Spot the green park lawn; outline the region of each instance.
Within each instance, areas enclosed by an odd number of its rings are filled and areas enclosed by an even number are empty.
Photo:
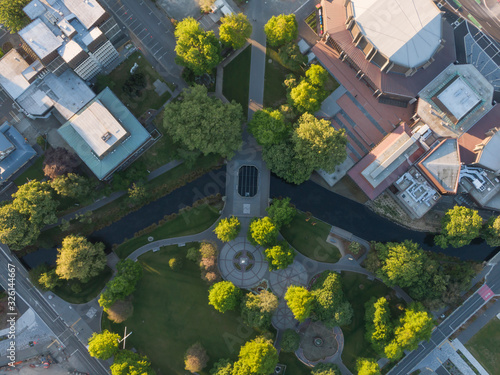
[[[289,353],[281,351],[279,355],[279,363],[286,365],[285,375],[306,375],[310,374],[311,368],[310,368],[304,364],[298,359],[294,353]]]
[[[29,167],[19,176],[14,180],[15,185],[20,186],[24,184],[30,180],[42,180],[45,176],[43,170],[43,163],[44,157],[38,157],[33,164]]]
[[[112,275],[112,270],[107,265],[101,274],[91,279],[86,283],[80,283],[81,287],[81,292],[75,292],[71,289],[71,285],[80,282],[76,281],[63,281],[63,285],[53,290],[53,292],[61,298],[70,303],[76,304],[80,304],[88,302],[98,296]]]
[[[242,105],[243,111],[245,118],[248,111],[249,91],[250,66],[251,60],[251,44],[234,59],[224,68],[223,79],[223,95],[230,101],[234,100]]]
[[[138,248],[148,243],[148,237],[151,236],[156,240],[184,236],[199,233],[209,228],[219,217],[219,207],[215,207],[205,204],[184,212],[175,218],[160,225],[150,232],[126,241],[118,246],[114,251],[121,259],[125,258]]]
[[[271,48],[267,48],[266,55],[266,62],[264,84],[264,98],[263,103],[265,108],[270,107],[278,107],[286,102],[286,89],[283,85],[286,76],[293,72],[281,65],[277,52]]]
[[[404,302],[397,299],[393,290],[381,282],[368,280],[365,275],[349,272],[342,272],[343,290],[347,299],[351,304],[354,311],[353,321],[350,325],[342,327],[344,338],[344,349],[342,355],[343,362],[354,374],[355,370],[355,363],[357,358],[379,358],[365,338],[365,303],[373,297],[379,298],[385,296],[390,296],[390,306],[392,307],[393,319],[398,311],[396,305]],[[361,284],[364,287],[360,288]]]
[[[107,85],[137,118],[149,109],[159,109],[171,96],[168,91],[160,96],[155,92],[153,84],[157,79],[165,82],[161,77],[158,72],[154,69],[140,52],[134,52],[131,56],[115,69],[107,76],[102,75],[98,76],[95,90],[100,93]],[[137,97],[131,97],[123,92],[123,85],[130,75],[130,71],[136,62],[139,66],[135,73],[141,72],[145,75],[147,84],[145,88],[141,91],[141,95]]]
[[[472,339],[467,342],[466,347],[489,373],[493,375],[497,375],[500,374],[500,320],[494,318],[490,322],[479,331]]]
[[[289,242],[291,246],[304,255],[312,259],[323,262],[334,263],[338,261],[341,257],[339,249],[335,246],[325,241],[330,233],[331,225],[313,217],[306,221],[307,217],[306,213],[298,212],[296,216],[290,225],[281,229],[281,233],[285,239]]]
[[[214,362],[221,358],[237,359],[240,346],[254,337],[254,332],[240,323],[239,314],[234,312],[219,313],[213,307],[208,305],[208,285],[201,279],[199,265],[185,259],[183,268],[176,272],[169,269],[168,262],[173,256],[184,258],[189,247],[198,246],[195,242],[183,247],[171,246],[163,248],[157,253],[149,252],[138,258],[144,269],[144,276],[138,283],[136,291],[133,295],[134,312],[132,317],[120,325],[110,323],[107,319],[103,317],[103,329],[109,328],[122,335],[126,325],[128,332],[134,332],[127,340],[127,348],[134,348],[148,356],[158,374],[183,375],[187,373],[184,369],[183,357],[187,348],[199,341],[207,351],[210,358],[209,365],[200,375],[206,375]]]

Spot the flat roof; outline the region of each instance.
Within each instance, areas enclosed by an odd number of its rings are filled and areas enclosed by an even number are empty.
[[[42,15],[46,12],[46,9],[44,5],[39,1],[41,0],[31,0],[23,9],[23,10],[30,19],[33,20],[38,17]]]
[[[59,55],[63,58],[65,62],[69,62],[71,61],[83,51],[82,47],[76,42],[74,40],[70,40],[62,45],[62,46],[58,48],[58,51]]]
[[[99,100],[95,100],[82,112],[76,115],[69,120],[70,124],[92,149],[97,156],[100,157],[111,149],[115,145],[126,137],[128,133],[105,107]]]
[[[490,170],[496,174],[500,174],[500,132],[496,131],[495,133],[486,139],[483,143],[482,149],[478,152],[477,157],[475,163],[480,165]],[[500,119],[497,119],[499,127],[500,125]]]
[[[15,150],[9,154],[6,158],[0,161],[0,184],[4,183],[7,180],[32,158],[37,155],[35,151],[27,142],[26,144],[24,137],[12,126],[11,126],[6,122],[0,126],[0,133],[4,134],[9,141],[15,146]]]
[[[4,134],[0,132],[0,152],[4,152],[13,147],[13,145],[7,138]]]
[[[13,48],[0,59],[0,84],[7,93],[14,99],[18,98],[30,85],[22,73],[30,66],[28,64],[17,51]]]
[[[95,0],[62,0],[64,4],[78,19],[87,29],[90,29],[98,19],[102,17],[106,12],[102,6]]]
[[[62,38],[57,37],[41,19],[37,19],[18,32],[20,37],[24,40],[40,59],[43,59],[61,46],[63,42]]]
[[[467,84],[461,76],[456,79],[450,85],[437,95],[437,97],[449,112],[458,120],[462,119],[465,115],[481,101],[481,99]]]
[[[104,33],[97,27],[93,27],[88,33],[83,36],[82,37],[82,41],[86,46],[90,45],[93,41],[99,38]]]
[[[384,55],[397,64],[408,67],[417,67],[424,64],[433,56],[440,44],[442,39],[441,18],[441,13],[438,7],[430,0],[351,0],[355,20],[364,36]]]

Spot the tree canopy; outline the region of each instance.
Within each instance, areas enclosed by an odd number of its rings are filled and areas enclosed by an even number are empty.
[[[63,197],[78,198],[85,198],[89,196],[93,187],[93,183],[87,178],[83,176],[73,173],[68,173],[68,174],[55,177],[51,182],[50,180],[50,185],[57,193],[59,195]]]
[[[341,375],[341,374],[340,370],[336,364],[330,363],[319,363],[312,369],[311,374],[312,375]]]
[[[292,353],[299,349],[300,341],[300,336],[295,330],[291,329],[286,329],[283,333],[283,334],[280,345],[282,350],[286,352],[290,352]]]
[[[176,63],[192,70],[197,75],[201,75],[205,73],[210,73],[219,63],[221,59],[221,49],[219,41],[213,31],[204,31],[198,22],[193,17],[187,17],[177,24],[174,34],[176,39],[176,45],[175,49],[176,55]]]
[[[481,235],[486,241],[489,246],[496,247],[500,246],[500,216],[495,217],[490,217],[485,224]]]
[[[13,194],[12,208],[28,218],[28,219],[32,224],[47,225],[57,222],[56,210],[59,204],[56,200],[53,199],[53,193],[48,183],[33,180],[18,187],[17,192]]]
[[[274,368],[278,362],[278,354],[271,341],[267,340],[262,337],[257,338],[248,342],[240,348],[239,359],[234,363],[233,375],[268,375],[274,372]]]
[[[118,350],[120,335],[111,332],[107,330],[102,331],[104,332],[98,333],[94,332],[89,339],[88,344],[88,350],[90,355],[94,357],[99,359],[106,360],[112,357]]]
[[[256,295],[253,293],[249,293],[244,296],[241,307],[241,313],[244,323],[251,327],[261,329],[267,329],[270,325],[272,316],[278,305],[278,298],[272,293],[265,290]]]
[[[389,304],[386,298],[384,297],[377,299],[373,296],[365,305],[365,333],[367,341],[371,343],[374,349],[378,353],[383,353],[385,347],[391,339],[393,334],[393,325],[391,319],[391,314]]]
[[[363,358],[358,358],[356,362],[356,369],[358,373],[358,375],[379,375],[381,374],[379,365],[375,359]]]
[[[300,51],[300,49],[296,43],[292,42],[288,42],[278,49],[278,53],[281,63],[289,69],[294,71],[298,71],[303,65],[307,63],[308,59],[307,56],[303,55]]]
[[[24,12],[23,9],[31,0],[0,0],[0,23],[9,30],[11,34],[14,34],[21,30],[24,26],[28,24],[29,19]]]
[[[301,113],[307,112],[314,113],[320,109],[322,101],[329,95],[325,89],[325,84],[328,77],[328,73],[321,65],[313,64],[306,72],[305,77],[297,84],[293,81],[285,82],[289,90],[288,95],[289,103],[295,107]]]
[[[99,242],[94,244],[88,241],[85,237],[73,235],[68,235],[62,242],[62,247],[58,249],[56,273],[62,279],[77,279],[84,282],[95,276],[99,275],[106,265],[106,256],[104,251],[105,247],[104,244]]]
[[[110,368],[112,375],[155,375],[155,371],[151,368],[151,364],[146,357],[128,350],[121,350],[115,355],[114,362]]]
[[[217,310],[223,313],[227,311],[233,310],[237,308],[240,302],[241,296],[241,290],[235,286],[232,282],[228,281],[221,281],[211,286],[209,290],[209,304],[213,306]]]
[[[248,232],[248,239],[251,243],[255,245],[268,246],[273,245],[276,241],[278,234],[278,229],[268,216],[261,218],[254,218],[250,224]]]
[[[279,228],[290,225],[296,215],[297,211],[295,207],[289,202],[291,202],[290,198],[284,198],[282,199],[273,199],[272,203],[266,210],[273,223]]]
[[[295,318],[300,322],[302,322],[310,316],[312,312],[314,304],[314,296],[305,288],[301,286],[295,286],[291,285],[287,290],[284,297],[286,301],[288,306],[292,312]]]
[[[269,269],[274,270],[284,269],[293,263],[296,253],[288,244],[286,241],[280,241],[278,244],[265,250],[266,260],[268,261]]]
[[[281,142],[288,136],[290,130],[286,124],[283,114],[279,110],[267,109],[259,110],[254,113],[252,118],[248,125],[248,130],[255,138],[258,143],[263,146],[267,146]]]
[[[198,342],[189,347],[185,354],[184,363],[185,361],[185,369],[193,373],[197,373],[204,369],[207,365],[209,357],[205,349],[202,345]]]
[[[298,25],[296,19],[295,14],[290,14],[288,15],[282,14],[280,15],[271,17],[264,27],[265,32],[267,37],[268,44],[273,47],[277,47],[293,41],[298,38]]]
[[[248,20],[247,16],[242,13],[235,14],[233,13],[227,16],[226,16],[221,19],[221,25],[219,29],[219,36],[221,41],[225,44],[230,45],[233,49],[238,49],[244,46],[247,39],[251,36],[252,32],[252,25]]]
[[[48,177],[52,179],[65,174],[69,173],[74,172],[79,165],[80,161],[77,156],[70,152],[66,149],[61,147],[51,148],[45,152],[43,164],[44,168],[44,174]]]
[[[441,234],[435,237],[435,243],[441,247],[446,248],[450,245],[455,248],[461,247],[470,244],[472,240],[480,235],[483,221],[476,210],[461,206],[456,206],[452,209],[448,210],[443,219],[442,222]]]
[[[0,242],[5,243],[15,250],[20,250],[26,246],[31,245],[36,241],[40,233],[40,225],[30,222],[28,217],[22,214],[18,211],[12,208],[12,204],[8,204],[0,207]]]
[[[217,235],[218,239],[224,242],[228,242],[234,240],[238,235],[241,229],[241,225],[237,217],[232,216],[229,218],[224,218],[220,220],[217,226],[214,230],[215,234]]]
[[[107,283],[105,291],[101,295],[98,302],[100,306],[104,308],[105,311],[113,305],[117,300],[122,300],[129,295],[135,290],[137,282],[141,279],[143,271],[141,264],[130,259],[125,259],[117,263],[117,274],[111,281]]]
[[[213,367],[210,371],[210,375],[232,375],[233,373],[233,364],[230,360],[226,359],[220,359],[215,363]]]
[[[177,100],[170,103],[165,108],[163,124],[167,132],[175,142],[190,151],[199,150],[205,155],[216,154],[229,158],[233,156],[235,151],[241,146],[242,127],[243,117],[241,105],[234,102],[226,104],[219,100],[208,96],[206,87],[197,85],[183,90],[182,100]]]

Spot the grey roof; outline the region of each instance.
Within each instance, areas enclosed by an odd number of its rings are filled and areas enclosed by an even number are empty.
[[[440,190],[443,193],[456,193],[458,185],[461,165],[458,148],[457,139],[455,138],[450,138],[444,140],[425,157],[419,164],[424,172]]]
[[[476,163],[490,170],[496,174],[500,174],[500,132],[496,131],[493,135],[483,141],[483,145],[477,156]],[[494,125],[500,125],[500,119],[497,119],[497,124],[491,124]]]
[[[61,37],[57,37],[42,20],[38,18],[20,31],[19,32],[19,36],[24,40],[40,59],[44,59],[46,57],[62,45],[63,41]]]
[[[0,84],[10,97],[14,99],[18,98],[30,85],[23,75],[23,73],[29,66],[28,64],[17,51],[13,48],[0,59]]]
[[[103,16],[106,12],[100,4],[95,0],[62,0],[64,4],[78,19],[87,29],[91,28],[98,19]]]
[[[33,0],[27,4],[23,9],[23,10],[31,20],[33,20],[38,17],[42,15],[46,12],[46,8],[40,0]]]
[[[99,179],[105,179],[131,155],[143,146],[145,142],[152,137],[127,108],[115,95],[109,88],[106,88],[88,105],[77,114],[80,115],[90,107],[95,101],[99,100],[103,105],[120,123],[130,135],[130,136],[123,141],[110,153],[99,159],[92,151],[91,147],[78,133],[73,127],[70,120],[59,128],[58,132],[77,154]]]
[[[0,133],[0,152],[4,152],[12,147],[13,145],[6,137],[3,133]]]
[[[4,183],[8,179],[33,157],[37,154],[32,147],[26,142],[23,137],[16,129],[6,122],[0,126],[0,132],[17,148],[0,162],[0,184]]]

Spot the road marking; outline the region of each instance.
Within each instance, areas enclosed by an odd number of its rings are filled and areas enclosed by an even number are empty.
[[[309,3],[310,0],[308,0],[303,4],[298,8],[298,9],[293,12],[296,13],[303,7],[308,3]]]
[[[486,301],[487,301],[493,297],[494,295],[494,294],[487,284],[486,286],[486,284],[479,289],[477,293]]]
[[[158,50],[156,50],[158,51],[154,53],[153,56],[154,56],[163,49],[162,47]]]

